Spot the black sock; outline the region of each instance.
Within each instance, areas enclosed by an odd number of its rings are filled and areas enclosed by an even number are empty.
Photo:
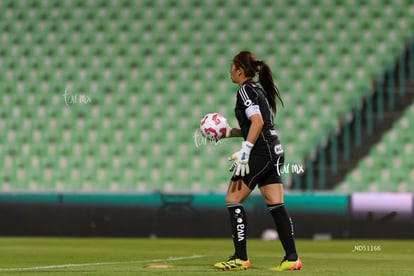
[[[229,213],[231,225],[233,241],[235,250],[235,256],[243,261],[248,259],[247,255],[246,244],[246,236],[247,224],[245,211],[241,203],[227,203],[226,205]]]
[[[281,204],[269,205],[268,204],[268,208],[274,220],[279,237],[280,240],[285,251],[285,258],[290,261],[294,261],[298,258],[295,246],[293,235],[293,226],[292,221],[287,212],[285,208],[283,203],[279,203]]]

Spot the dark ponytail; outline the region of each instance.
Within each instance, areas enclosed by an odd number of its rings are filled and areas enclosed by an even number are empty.
[[[281,98],[280,93],[278,89],[273,80],[272,72],[270,68],[265,61],[260,61],[259,72],[259,82],[262,86],[266,93],[268,101],[274,113],[276,114],[276,97],[280,102],[281,103],[283,107],[284,105],[283,101]]]
[[[236,68],[241,68],[244,70],[246,77],[253,78],[257,75],[255,74],[258,73],[258,78],[259,82],[265,91],[267,99],[274,113],[276,114],[276,97],[281,103],[283,107],[284,105],[280,93],[273,79],[272,72],[270,68],[265,61],[258,61],[252,53],[248,51],[242,51],[233,58],[233,62]]]

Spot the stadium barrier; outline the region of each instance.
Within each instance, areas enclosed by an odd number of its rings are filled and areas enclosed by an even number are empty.
[[[136,194],[0,194],[0,217],[2,221],[0,236],[53,236],[126,237],[226,237],[230,236],[228,217],[224,202],[225,194],[168,194],[162,193]],[[295,237],[302,238],[329,237],[334,238],[414,238],[413,207],[414,195],[410,193],[400,194],[388,193],[370,194],[363,193],[349,194],[308,194],[286,194],[285,202],[295,224]],[[249,222],[248,233],[250,237],[260,237],[265,230],[275,228],[260,194],[253,194],[244,202]]]

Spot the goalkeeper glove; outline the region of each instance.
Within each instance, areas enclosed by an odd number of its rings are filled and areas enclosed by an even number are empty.
[[[248,141],[244,141],[242,144],[242,149],[234,153],[230,158],[229,156],[229,161],[234,160],[234,161],[230,168],[230,171],[233,172],[233,175],[240,176],[238,175],[244,176],[250,173],[249,164],[248,165],[249,160],[249,156],[252,148],[253,148],[254,144],[253,144]]]

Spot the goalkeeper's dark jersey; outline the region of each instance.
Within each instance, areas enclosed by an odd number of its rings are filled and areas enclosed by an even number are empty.
[[[273,117],[274,115],[270,105],[269,105],[263,88],[254,82],[250,80],[245,82],[244,82],[237,92],[237,97],[235,110],[235,114],[239,124],[244,139],[246,140],[251,123],[249,119],[250,116],[256,114],[261,114],[264,124],[261,133],[252,150],[251,154],[263,155],[273,159],[277,157],[277,154],[283,153],[278,136],[274,128]]]

